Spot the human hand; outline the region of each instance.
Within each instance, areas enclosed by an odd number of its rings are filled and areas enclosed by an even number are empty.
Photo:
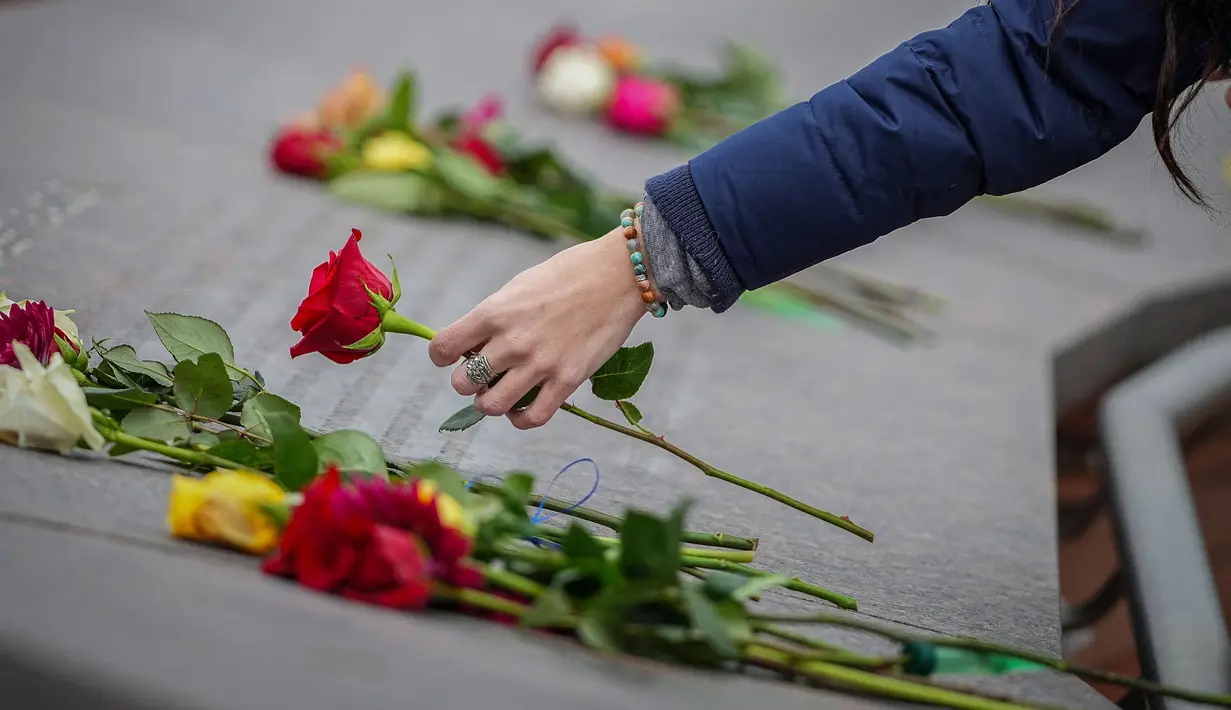
[[[574,246],[521,273],[456,322],[438,332],[427,349],[432,360],[439,368],[452,365],[468,352],[482,353],[501,378],[490,389],[474,385],[467,377],[464,362],[453,371],[451,384],[463,396],[477,395],[474,407],[487,416],[507,415],[515,428],[528,429],[545,425],[559,408],[625,341],[646,310],[633,276],[622,227],[599,239]],[[510,411],[520,398],[537,385],[542,386],[532,405],[522,410]]]

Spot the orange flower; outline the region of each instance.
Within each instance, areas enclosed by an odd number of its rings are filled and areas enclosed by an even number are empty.
[[[625,38],[615,35],[608,35],[599,39],[596,44],[597,49],[607,62],[620,73],[631,72],[639,68],[642,63],[642,56],[639,48]]]
[[[356,70],[351,72],[341,84],[325,93],[318,104],[316,111],[317,120],[323,127],[333,130],[358,128],[383,108],[386,100],[385,92],[368,71]]]

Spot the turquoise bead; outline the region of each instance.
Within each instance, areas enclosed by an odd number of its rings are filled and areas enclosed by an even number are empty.
[[[621,219],[621,226],[626,228],[633,226],[633,217],[625,217]]]
[[[636,252],[638,249],[638,241],[635,239],[628,239],[626,245],[630,252]]]
[[[666,315],[667,309],[662,303],[655,303],[647,304],[647,311],[649,311],[654,318],[661,318]]]
[[[641,264],[635,264],[633,267],[633,272],[637,275],[641,275],[646,274],[646,267]]]
[[[621,220],[626,219],[631,219],[634,215],[634,210],[630,209],[625,209],[621,214]]]
[[[637,217],[641,217],[643,213],[644,203],[638,203],[635,205],[634,212]]]
[[[644,259],[643,254],[639,251],[635,251],[630,254],[630,258],[633,264],[638,265],[642,264]]]

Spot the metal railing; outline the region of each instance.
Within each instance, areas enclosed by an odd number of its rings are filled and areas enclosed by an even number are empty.
[[[1188,430],[1231,401],[1231,328],[1222,328],[1197,339],[1117,386],[1102,404],[1100,421],[1108,462],[1108,479],[1113,513],[1133,617],[1137,648],[1145,675],[1166,683],[1214,692],[1231,692],[1231,646],[1191,493],[1180,438]],[[1191,704],[1150,697],[1152,709],[1181,710]]]

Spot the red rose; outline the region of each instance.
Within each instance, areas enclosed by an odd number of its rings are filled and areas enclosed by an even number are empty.
[[[430,602],[432,577],[429,557],[422,543],[410,532],[374,522],[358,513],[335,509],[332,502],[342,488],[341,475],[335,466],[304,491],[304,500],[294,511],[277,550],[261,567],[266,573],[292,578],[309,588],[365,602],[398,609],[422,609]]]
[[[54,320],[55,316],[54,310],[41,301],[29,302],[24,305],[14,304],[9,308],[7,313],[0,313],[0,364],[20,368],[13,346],[15,341],[26,345],[41,364],[47,365],[53,353],[59,352],[59,348],[55,341],[56,329]]]
[[[551,29],[548,34],[537,43],[532,53],[534,73],[538,73],[553,52],[563,47],[575,46],[581,44],[582,38],[579,32],[572,26],[559,25]]]
[[[387,299],[392,298],[393,288],[389,279],[362,256],[358,244],[362,234],[354,228],[348,242],[338,254],[330,252],[329,261],[321,264],[313,271],[308,296],[304,299],[290,324],[292,329],[302,334],[302,339],[290,349],[291,358],[317,351],[336,363],[345,364],[369,355],[379,349],[380,341],[365,349],[346,349],[348,345],[355,344],[379,331],[381,318],[364,286]]]
[[[325,158],[342,148],[341,142],[329,131],[322,129],[311,129],[292,126],[283,129],[275,138],[271,148],[271,159],[275,167],[282,172],[322,179],[326,174]]]
[[[439,493],[431,489],[424,489],[421,481],[417,480],[406,483],[397,483],[375,478],[367,478],[340,489],[332,500],[333,509],[343,516],[358,515],[382,525],[386,525],[409,532],[425,542],[431,558],[432,577],[453,586],[474,588],[482,586],[482,574],[465,564],[472,549],[470,538],[456,528],[446,524],[441,515]]]

